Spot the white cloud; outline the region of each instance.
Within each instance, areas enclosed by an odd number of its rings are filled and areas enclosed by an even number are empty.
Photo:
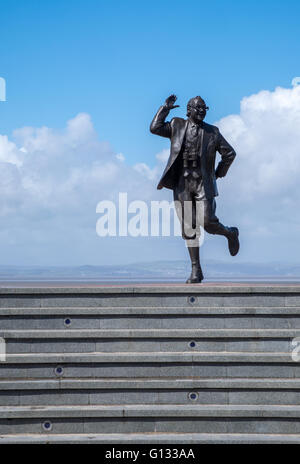
[[[300,201],[299,179],[300,175],[300,158],[299,154],[300,140],[300,85],[291,89],[277,88],[273,91],[263,91],[242,100],[240,114],[227,116],[216,123],[221,132],[235,148],[237,156],[225,179],[218,181],[220,196],[222,204],[226,202],[225,211],[230,211],[230,215],[241,227],[245,241],[252,244],[254,254],[270,259],[273,252],[274,259],[296,260],[299,255],[299,245],[295,246],[298,241],[300,226],[300,216],[297,205]],[[254,242],[252,235],[258,237]]]
[[[156,159],[157,158],[159,162],[164,163],[166,163],[168,160],[170,153],[170,149],[164,149],[156,155]]]
[[[139,173],[143,175],[150,180],[152,180],[156,179],[157,175],[157,169],[156,167],[152,169],[145,163],[139,163],[135,165],[134,164],[134,169]]]
[[[2,263],[10,263],[23,264],[26,254],[30,263],[77,263],[88,262],[95,263],[129,261],[128,251],[123,242],[112,246],[115,252],[119,249],[115,257],[107,255],[107,244],[97,237],[95,228],[98,217],[95,212],[96,205],[103,199],[117,200],[119,192],[127,192],[129,201],[137,199],[148,201],[153,198],[158,198],[156,184],[137,169],[126,164],[124,154],[115,154],[108,143],[99,141],[89,115],[83,113],[68,121],[66,129],[60,131],[45,127],[39,128],[26,127],[14,131],[14,141],[8,140],[7,136],[0,136],[0,215],[1,221],[0,236]]]
[[[95,227],[97,219],[95,208],[100,200],[113,199],[117,201],[119,192],[127,192],[129,201],[137,199],[146,201],[172,199],[172,192],[168,190],[157,191],[156,186],[169,155],[169,149],[165,149],[156,155],[157,164],[151,167],[144,162],[129,167],[123,154],[115,154],[107,142],[99,141],[89,114],[81,113],[69,121],[65,129],[60,131],[45,127],[39,128],[25,127],[14,132],[14,140],[9,140],[6,135],[0,135],[0,216],[2,226],[0,230],[0,249],[3,263],[28,264],[50,264],[115,263],[153,259],[175,259],[186,258],[186,251],[180,239],[162,239],[101,239],[96,236]],[[289,89],[277,88],[272,92],[263,91],[242,100],[240,114],[229,115],[216,123],[222,133],[236,150],[237,156],[226,177],[217,181],[220,194],[217,200],[217,214],[225,224],[239,226],[241,234],[241,254],[234,260],[276,260],[295,261],[299,255],[300,216],[298,210],[300,202],[299,180],[300,176],[300,86]],[[203,251],[204,257],[230,259],[224,239],[211,236],[205,241]]]
[[[299,146],[300,142],[300,86],[289,89],[278,88],[273,92],[263,91],[255,95],[243,99],[241,103],[241,110],[240,115],[228,116],[217,123],[222,133],[229,139],[236,149],[240,159],[236,159],[237,173],[243,180],[240,184],[240,193],[247,196],[251,192],[256,195],[263,194],[283,195],[292,193],[291,189],[297,186],[300,170]]]
[[[151,169],[146,163],[139,163],[135,165],[134,164],[134,169],[141,174],[147,178],[152,181],[157,180],[163,169],[162,168],[161,164],[166,164],[170,154],[170,150],[169,149],[165,149],[157,154],[156,153],[156,158],[160,164]]]
[[[0,162],[9,163],[19,166],[23,164],[22,163],[21,157],[15,144],[14,143],[9,141],[7,136],[0,135]]]
[[[116,159],[117,159],[122,162],[126,161],[125,160],[125,155],[124,157],[123,153],[120,153],[116,154]]]

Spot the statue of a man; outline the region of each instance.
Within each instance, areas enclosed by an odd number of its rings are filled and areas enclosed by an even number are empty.
[[[173,190],[177,213],[182,226],[182,235],[186,242],[188,248],[192,266],[192,272],[186,283],[200,283],[203,279],[203,273],[200,265],[199,246],[200,224],[204,227],[205,231],[211,234],[223,235],[227,238],[229,250],[232,257],[239,252],[239,230],[235,227],[226,227],[220,222],[215,213],[216,209],[215,197],[218,195],[216,179],[225,176],[236,155],[234,150],[220,133],[217,127],[203,122],[208,108],[200,96],[190,99],[187,106],[187,120],[176,117],[169,122],[164,121],[171,110],[179,106],[175,104],[177,97],[172,94],[159,109],[151,123],[150,132],[171,139],[170,155],[165,169],[157,187],[159,189],[165,187]],[[220,153],[221,159],[215,171],[215,164],[216,152]],[[203,224],[197,220],[198,211],[202,211]],[[184,214],[187,210],[187,205],[191,206],[192,215]],[[180,213],[177,209],[180,204]]]

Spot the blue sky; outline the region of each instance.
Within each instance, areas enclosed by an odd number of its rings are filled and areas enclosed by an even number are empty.
[[[8,103],[1,105],[1,131],[7,133],[25,125],[36,126],[63,127],[66,120],[83,111],[90,114],[101,139],[108,140],[117,152],[123,152],[131,163],[146,160],[151,164],[152,152],[160,149],[162,142],[148,133],[148,126],[154,111],[169,93],[177,93],[181,107],[176,114],[184,116],[186,101],[192,96],[201,94],[211,108],[206,120],[211,123],[228,114],[238,112],[241,98],[261,90],[289,85],[293,77],[299,74],[299,25],[300,5],[299,1],[255,0],[239,2],[235,0],[195,1],[155,1],[49,0],[1,1],[0,61],[0,75],[6,78]]]
[[[34,0],[0,0],[1,21],[0,32],[0,75],[7,80],[7,102],[0,102],[0,211],[2,227],[0,234],[0,253],[4,264],[102,264],[141,261],[141,250],[148,248],[144,260],[167,259],[170,254],[165,240],[149,242],[137,240],[103,242],[95,235],[96,203],[106,196],[116,198],[120,179],[124,192],[128,180],[128,189],[146,199],[171,199],[169,191],[155,192],[156,181],[164,166],[155,156],[168,148],[168,141],[149,133],[149,124],[158,107],[171,92],[177,94],[179,107],[173,114],[184,117],[187,99],[200,94],[209,106],[207,122],[218,123],[224,134],[237,150],[238,156],[230,175],[219,188],[218,210],[223,221],[241,228],[245,243],[237,260],[248,261],[280,260],[298,261],[299,247],[300,218],[294,206],[297,183],[291,180],[294,174],[298,176],[298,120],[300,109],[297,92],[292,93],[291,80],[300,74],[299,1],[255,0],[169,1]],[[221,238],[209,237],[205,253],[213,258],[231,259]],[[125,162],[111,167],[117,175],[106,185],[97,167],[111,162],[119,152],[125,156]],[[288,138],[291,157],[283,186],[276,176],[286,167],[279,161]],[[186,259],[186,252],[181,242],[169,241],[174,259]],[[268,173],[273,173],[276,191],[272,182],[257,171],[257,165],[249,164],[252,158],[260,166],[266,161]],[[251,174],[256,191],[254,196],[252,186],[240,196],[244,203],[234,202]],[[288,221],[292,221],[294,234],[291,238],[287,232]],[[107,251],[113,247],[116,255],[113,260]],[[240,103],[250,96],[244,105],[244,112],[240,113]],[[267,135],[261,134],[259,129],[266,125]],[[275,217],[278,210],[283,215],[281,220]],[[249,210],[248,218],[244,217],[245,207]],[[273,134],[275,130],[278,139],[275,144]],[[141,172],[149,176],[141,179]]]

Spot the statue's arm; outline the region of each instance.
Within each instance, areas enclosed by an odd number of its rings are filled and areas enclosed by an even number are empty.
[[[167,138],[171,138],[171,126],[170,122],[164,122],[169,113],[171,109],[179,107],[179,105],[174,105],[177,99],[176,95],[172,94],[166,100],[164,105],[160,107],[158,111],[154,117],[150,126],[151,133],[162,136]]]
[[[236,154],[233,148],[232,147],[218,131],[217,147],[217,151],[219,152],[221,156],[221,160],[218,165],[215,173],[217,178],[218,177],[223,177],[226,175],[229,168],[236,156]]]
[[[171,127],[170,122],[166,122],[165,120],[168,115],[170,110],[165,106],[161,106],[154,117],[151,123],[150,128],[150,132],[154,134],[159,135],[163,137],[170,138],[171,136]]]

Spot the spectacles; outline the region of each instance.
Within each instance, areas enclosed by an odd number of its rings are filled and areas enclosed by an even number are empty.
[[[209,107],[205,106],[201,106],[197,107],[188,105],[188,109],[193,109],[197,111],[205,110],[209,110]]]

